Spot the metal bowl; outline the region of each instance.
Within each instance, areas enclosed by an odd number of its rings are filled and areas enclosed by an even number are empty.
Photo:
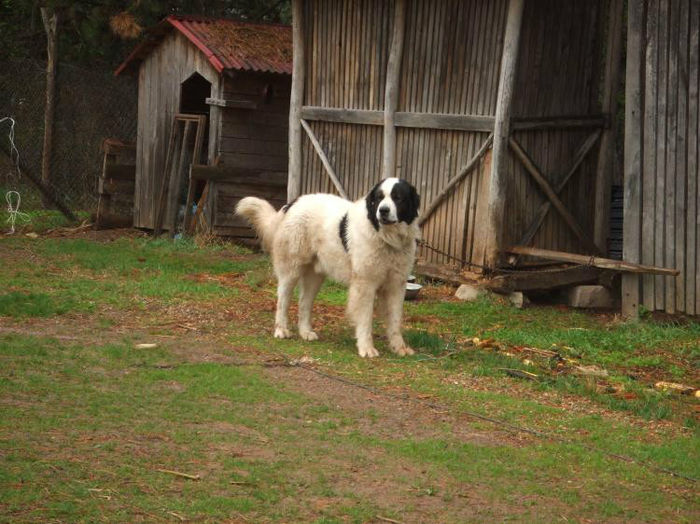
[[[405,300],[412,300],[416,299],[422,286],[422,285],[412,282],[406,282]]]

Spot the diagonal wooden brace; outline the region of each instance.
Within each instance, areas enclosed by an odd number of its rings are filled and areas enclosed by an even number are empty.
[[[578,238],[591,253],[599,253],[598,248],[583,230],[573,215],[568,210],[562,202],[555,191],[543,175],[541,171],[514,138],[510,136],[509,143],[510,147],[526,169],[570,228]]]
[[[555,192],[559,195],[567,184],[569,180],[578,169],[586,157],[598,140],[602,133],[602,129],[597,129],[588,136],[575,155],[573,164],[567,173],[559,182],[555,188]],[[530,226],[519,242],[518,245],[529,245],[542,224],[552,205],[551,201],[546,201],[539,208]]]

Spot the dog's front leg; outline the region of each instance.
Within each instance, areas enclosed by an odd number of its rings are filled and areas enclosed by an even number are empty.
[[[358,353],[362,357],[366,357],[371,358],[380,355],[374,346],[372,338],[372,322],[374,302],[376,290],[368,281],[354,281],[350,283],[348,303],[348,315],[355,328],[355,335],[357,342]]]
[[[401,329],[404,297],[405,295],[405,279],[392,279],[384,289],[383,293],[386,329],[386,333],[391,350],[396,354],[402,356],[415,354],[414,350],[406,344],[401,333]]]

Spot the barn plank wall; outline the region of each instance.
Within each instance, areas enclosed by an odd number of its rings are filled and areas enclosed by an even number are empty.
[[[136,176],[134,207],[134,227],[154,228],[156,200],[160,192],[169,137],[174,116],[179,111],[180,95],[179,89],[173,89],[172,85],[179,85],[196,71],[212,84],[212,93],[219,93],[219,75],[207,60],[206,56],[179,33],[173,33],[165,37],[164,41],[149,54],[141,64],[139,72],[139,89],[137,147]],[[210,124],[209,134],[216,136],[217,131],[210,126],[217,126],[215,122]]]
[[[489,133],[489,119],[458,124],[468,129],[431,129],[455,124],[439,117],[453,115],[494,117],[503,33],[508,1],[501,0],[493,2],[448,0],[437,2],[407,0],[402,63],[398,81],[398,103],[396,109],[396,175],[409,180],[418,188],[424,208],[477,152]],[[340,108],[352,110],[383,111],[395,5],[393,1],[308,0],[304,3],[305,59],[304,108]],[[381,177],[383,142],[382,119],[373,124],[321,121],[306,117],[350,199],[362,197]],[[423,227],[423,237],[431,244],[454,257],[472,259],[474,228],[481,190],[481,170],[477,170],[456,187]],[[302,145],[302,193],[335,190],[309,140],[305,136]],[[452,264],[454,259],[423,249],[421,255],[430,263]],[[422,121],[404,113],[428,114]],[[375,119],[369,112],[365,118]]]
[[[627,98],[635,104],[629,110],[638,115],[639,130],[632,129],[633,122],[627,122],[626,158],[641,158],[626,171],[626,187],[636,188],[637,198],[625,199],[625,221],[629,216],[636,219],[637,229],[628,233],[629,224],[625,223],[624,258],[638,255],[642,264],[676,268],[681,271],[677,277],[657,276],[629,277],[627,285],[630,292],[623,295],[623,311],[632,314],[636,313],[636,304],[643,305],[646,309],[700,315],[700,189],[699,185],[700,57],[700,0],[636,0],[630,3],[628,53],[628,62],[627,85],[634,87],[630,75],[638,75],[639,97]]]

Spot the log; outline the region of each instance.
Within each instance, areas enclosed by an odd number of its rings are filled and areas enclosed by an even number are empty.
[[[490,268],[496,267],[501,250],[503,234],[503,217],[504,211],[507,179],[508,149],[508,140],[510,132],[512,101],[516,78],[517,62],[524,4],[524,0],[510,0],[508,9],[501,64],[495,116],[492,161],[492,167],[488,185],[488,208],[485,227],[486,245],[484,256],[484,265]]]
[[[406,12],[406,0],[396,0],[394,7],[394,21],[392,41],[387,67],[384,107],[384,124],[382,170],[382,178],[395,177],[396,163],[396,137],[395,114],[398,103],[400,74],[404,43]]]
[[[46,188],[51,188],[51,162],[53,142],[53,134],[55,107],[55,87],[57,56],[57,34],[58,16],[54,9],[49,7],[41,7],[41,15],[47,38],[46,96],[44,119],[44,130],[42,154],[41,175],[41,179],[42,185]],[[52,201],[44,196],[42,203],[44,207],[49,207]]]
[[[585,266],[556,269],[525,271],[514,273],[499,275],[485,281],[484,286],[489,290],[500,293],[510,293],[516,291],[544,291],[582,283],[596,282],[602,271],[598,268]]]
[[[288,149],[289,155],[287,195],[290,202],[301,194],[302,148],[301,109],[303,105],[305,72],[304,67],[304,55],[303,0],[292,0],[292,13],[293,19],[292,23],[293,43],[293,69],[290,98],[289,121],[289,140]]]
[[[613,270],[625,273],[642,274],[648,274],[646,273],[674,276],[678,275],[680,271],[674,268],[663,268],[655,266],[648,266],[622,260],[617,260],[600,257],[569,253],[524,246],[513,246],[505,249],[506,252],[520,255],[533,256],[563,262],[573,263],[605,269]]]

